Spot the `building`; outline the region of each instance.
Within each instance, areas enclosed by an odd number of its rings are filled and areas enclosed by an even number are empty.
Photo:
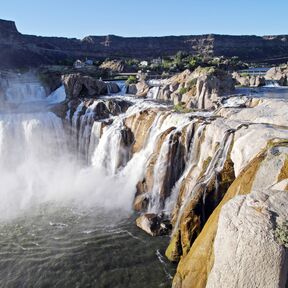
[[[85,63],[84,63],[80,60],[79,59],[75,61],[73,65],[75,67],[73,68],[79,69],[83,68],[85,65]]]
[[[141,61],[140,63],[140,67],[147,67],[149,65],[148,61]]]

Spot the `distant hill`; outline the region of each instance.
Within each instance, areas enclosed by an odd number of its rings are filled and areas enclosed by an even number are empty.
[[[113,58],[131,57],[144,58],[155,58],[161,56],[168,56],[176,54],[179,51],[183,51],[193,54],[198,54],[214,56],[238,56],[241,60],[266,62],[276,63],[288,61],[288,35],[270,36],[240,36],[218,35],[213,34],[205,35],[150,37],[132,37],[126,38],[113,35],[103,36],[88,36],[81,40],[61,37],[44,37],[20,34],[17,29],[15,23],[11,21],[0,20],[0,68],[10,68],[32,66],[37,66],[43,64],[58,64],[64,61],[68,60],[72,61],[78,58],[104,58],[108,57]]]

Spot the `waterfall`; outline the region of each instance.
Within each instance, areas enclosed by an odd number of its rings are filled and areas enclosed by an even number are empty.
[[[46,96],[46,93],[44,88],[41,84],[36,82],[36,83],[30,82],[32,83],[19,83],[12,81],[8,81],[8,87],[7,87],[5,100],[10,103],[19,103],[32,102],[41,100],[45,100]]]
[[[148,211],[150,213],[160,213],[161,211],[161,192],[162,188],[165,184],[165,177],[167,169],[169,158],[169,153],[171,138],[172,134],[176,132],[172,130],[172,132],[168,134],[165,140],[160,149],[159,155],[154,168],[153,177],[154,181],[152,190],[149,196],[150,196]]]
[[[201,139],[206,127],[206,123],[197,123],[198,119],[194,119],[189,125],[188,132],[187,141],[190,141],[186,145],[186,163],[184,172],[175,184],[171,192],[170,197],[166,199],[165,204],[164,213],[168,216],[172,215],[172,210],[174,209],[176,201],[180,191],[181,184],[185,180],[189,173],[193,168],[197,166],[199,146],[201,145]]]
[[[80,124],[78,135],[78,151],[84,159],[84,161],[88,162],[89,161],[88,157],[89,151],[90,137],[92,128],[94,121],[94,110],[97,104],[97,101],[95,101],[86,109],[85,114],[81,115],[79,120]]]
[[[116,83],[118,86],[120,90],[120,95],[124,96],[126,94],[127,90],[127,86],[125,81],[116,81]]]
[[[280,85],[277,80],[265,80],[265,86],[263,87],[280,87]]]
[[[148,98],[156,100],[158,97],[158,95],[160,90],[160,86],[156,86],[151,88],[150,89],[148,92],[147,97]]]
[[[113,94],[123,96],[125,95],[127,90],[127,86],[125,81],[116,81],[111,83],[111,82],[108,81],[104,83],[108,84],[107,85],[107,94],[110,96],[115,95]],[[118,87],[120,91],[116,93],[113,93],[112,84],[112,83],[116,84]]]
[[[116,120],[115,120],[111,126],[104,128],[103,136],[101,137],[92,157],[92,165],[100,169],[104,168],[107,173],[112,175],[116,173],[119,168],[124,167],[127,163],[131,156],[131,144],[133,143],[126,142],[126,137],[125,133],[126,129],[123,123],[121,118]]]
[[[44,89],[40,83],[10,79],[4,95],[4,102],[0,114],[0,164],[1,186],[0,219],[9,218],[34,209],[45,203],[50,203],[54,205],[65,205],[69,203],[74,203],[78,205],[103,207],[109,209],[119,209],[127,211],[131,211],[134,189],[130,181],[115,175],[118,170],[128,162],[131,157],[131,146],[133,139],[129,132],[121,123],[121,118],[114,120],[112,125],[108,125],[101,121],[95,121],[95,118],[120,113],[129,107],[126,103],[98,100],[87,102],[82,102],[73,108],[71,103],[65,119],[61,119],[49,111],[52,106],[65,100],[66,96],[64,87],[60,87],[50,95],[46,96]],[[106,146],[105,142],[110,143],[110,150],[103,159],[101,147],[109,150],[109,144]],[[82,159],[75,157],[75,151],[82,154]],[[97,160],[93,160],[92,155],[96,155]],[[97,165],[88,165],[94,161]],[[106,159],[112,160],[109,164]]]
[[[173,230],[172,235],[177,232],[181,219],[186,207],[190,202],[192,197],[195,197],[195,194],[201,192],[201,187],[206,187],[211,179],[215,176],[222,170],[225,163],[227,157],[228,151],[232,142],[233,134],[238,128],[234,130],[232,129],[225,131],[221,142],[217,150],[212,157],[210,162],[203,175],[197,181],[193,181],[191,184],[186,187],[186,194],[181,204]],[[204,190],[203,200],[204,204],[205,202],[206,195]],[[217,181],[217,177],[215,177],[216,181]],[[217,183],[216,184],[216,190],[217,188]]]

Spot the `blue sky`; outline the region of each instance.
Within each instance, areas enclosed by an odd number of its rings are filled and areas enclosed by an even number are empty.
[[[288,34],[288,0],[273,1],[269,0],[163,0],[101,0],[1,0],[0,7],[0,19],[14,20],[20,32],[27,34],[51,36],[61,36],[81,38],[88,35],[103,35],[112,34],[124,36],[149,36],[203,34],[211,33],[236,35],[243,34],[263,35],[274,34]]]

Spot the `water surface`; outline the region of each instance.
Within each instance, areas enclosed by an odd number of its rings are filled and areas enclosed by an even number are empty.
[[[0,227],[0,287],[6,288],[11,287],[93,287],[171,287],[171,276],[174,272],[174,267],[162,256],[169,241],[168,237],[151,238],[134,225],[135,216],[131,216],[91,209],[85,211],[80,209],[59,207],[53,208],[47,206],[39,208],[33,212],[8,222],[1,222]]]

